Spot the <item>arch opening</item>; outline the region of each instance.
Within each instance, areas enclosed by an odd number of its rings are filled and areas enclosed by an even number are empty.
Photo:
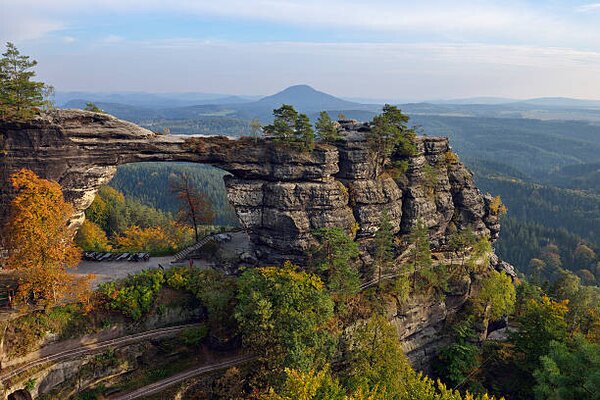
[[[33,400],[33,399],[32,395],[28,391],[24,389],[20,389],[8,395],[8,400]]]
[[[86,213],[86,221],[93,223],[106,234],[107,248],[86,248],[85,243],[99,243],[92,240],[85,240],[91,228],[84,223],[75,239],[85,251],[81,270],[102,275],[102,268],[108,266],[134,272],[146,266],[166,265],[170,262],[190,262],[201,266],[216,264],[223,260],[255,262],[256,252],[248,232],[242,228],[243,223],[228,196],[228,182],[236,179],[231,173],[209,164],[192,162],[169,161],[131,162],[117,167],[115,174],[107,178]],[[198,236],[189,215],[178,215],[181,207],[187,212],[186,199],[178,195],[183,176],[189,181],[191,188],[205,197],[205,203],[214,215],[210,222],[205,222],[201,217],[198,223]],[[126,247],[127,237],[123,242],[119,239],[127,236],[129,228],[136,226],[160,239],[147,241],[147,248],[135,250]],[[149,254],[153,259],[143,258],[144,263],[131,263],[122,261],[138,261],[119,257],[129,252]],[[138,230],[133,230],[130,243],[137,242],[133,236],[147,236]],[[187,249],[196,246],[197,241],[207,244],[187,254]],[[103,205],[108,208],[108,213],[98,209]],[[100,264],[96,261],[107,261]],[[141,240],[136,243],[146,243]]]

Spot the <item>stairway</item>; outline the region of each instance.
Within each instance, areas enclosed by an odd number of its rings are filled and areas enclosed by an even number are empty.
[[[205,245],[211,241],[215,240],[213,234],[209,234],[204,237],[194,244],[186,248],[175,254],[172,262],[180,262],[185,260],[192,254],[196,251],[200,249]]]

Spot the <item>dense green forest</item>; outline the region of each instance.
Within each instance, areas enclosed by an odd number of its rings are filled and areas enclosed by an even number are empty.
[[[215,224],[222,225],[237,226],[238,220],[233,209],[227,200],[223,178],[227,173],[222,170],[206,165],[186,163],[153,163],[124,164],[119,169],[109,185],[120,191],[128,198],[135,199],[143,203],[167,212],[176,213],[178,206],[176,198],[170,189],[172,179],[178,174],[185,173],[189,175],[199,191],[207,195],[215,211]]]
[[[196,134],[233,136],[237,137],[251,134],[249,121],[235,118],[212,116],[203,116],[195,119],[153,119],[140,121],[140,125],[155,132],[162,132],[168,128],[172,134]]]
[[[600,188],[598,165],[594,163],[600,153],[600,145],[594,142],[598,135],[598,127],[582,122],[563,122],[500,118],[425,116],[418,115],[410,122],[419,125],[428,135],[449,135],[454,149],[473,171],[477,182],[482,191],[500,195],[509,210],[502,229],[500,239],[496,244],[499,255],[516,266],[521,272],[528,273],[530,261],[548,244],[556,244],[559,248],[565,269],[578,270],[573,263],[575,250],[579,243],[584,243],[597,252],[600,247]],[[122,166],[110,184],[130,197],[162,210],[174,212],[177,206],[174,197],[168,190],[169,180],[174,174],[185,171],[193,177],[194,181],[209,197],[215,208],[218,224],[237,225],[237,219],[227,200],[222,179],[224,172],[208,166],[176,163],[148,163]],[[195,121],[200,129],[209,129],[209,125],[201,127],[205,118]],[[225,117],[213,117],[226,125],[230,123]],[[234,130],[236,125],[229,125]]]
[[[546,110],[555,112],[556,120],[524,119],[539,107],[531,105],[458,105],[408,104],[403,106],[411,117],[410,123],[422,134],[448,136],[455,151],[472,170],[482,191],[500,195],[509,209],[500,238],[496,245],[500,255],[524,272],[529,272],[528,264],[546,244],[553,243],[559,247],[566,268],[574,268],[572,262],[577,243],[584,243],[598,252],[600,241],[597,228],[600,217],[599,127],[589,121],[568,121],[564,116],[574,110],[556,108]],[[243,135],[249,134],[249,118],[257,116],[265,122],[269,121],[270,108],[260,102],[241,105],[206,105],[156,110],[138,109],[117,104],[101,104],[119,116],[133,120],[154,131],[169,128],[172,133]],[[194,177],[196,184],[201,186],[215,206],[218,224],[235,224],[237,220],[226,199],[221,179],[222,174],[209,167],[174,164],[143,164],[121,167],[111,184],[127,195],[149,205],[170,212],[175,210],[174,200],[167,190],[169,177],[183,169]],[[335,103],[329,112],[333,119],[340,113],[362,120],[370,120],[377,110],[358,107],[333,111]],[[307,109],[307,114],[314,123],[319,114]],[[322,95],[308,93],[316,103],[323,100]]]

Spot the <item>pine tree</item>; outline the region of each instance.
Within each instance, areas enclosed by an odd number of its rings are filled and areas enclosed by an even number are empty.
[[[300,144],[301,149],[305,151],[312,151],[314,148],[314,132],[308,116],[304,114],[300,114],[295,110],[293,106],[284,104],[280,108],[273,110],[274,119],[273,123],[264,127],[264,132],[273,137],[275,141],[287,144]]]
[[[303,150],[308,151],[312,151],[314,148],[314,140],[315,138],[313,129],[309,119],[306,114],[299,114],[296,120],[295,129],[295,134],[298,140],[301,142]]]
[[[377,277],[380,285],[383,274],[390,272],[393,267],[394,258],[393,253],[394,245],[392,227],[388,212],[384,210],[381,216],[378,232],[377,230],[374,240],[375,246],[374,258]]]
[[[37,65],[37,61],[30,60],[29,56],[22,56],[15,45],[10,42],[6,44],[6,52],[2,54],[0,61],[0,119],[6,119],[25,120],[33,117],[39,110],[42,107],[51,105],[47,99],[53,93],[53,88],[42,82],[31,81],[35,74],[31,69]]]
[[[371,132],[368,134],[367,139],[372,151],[377,157],[377,161],[378,165],[384,165],[390,156],[396,151],[405,156],[413,155],[416,150],[414,142],[415,134],[414,129],[407,128],[409,117],[401,112],[401,110],[394,106],[387,104],[384,105],[382,114],[375,116],[372,122]]]
[[[324,142],[334,142],[340,139],[341,137],[335,125],[329,116],[328,112],[322,111],[315,125],[319,139]]]
[[[416,288],[417,284],[424,287],[434,286],[438,283],[436,271],[432,268],[433,264],[430,247],[429,234],[427,226],[422,221],[418,221],[416,225],[411,232],[409,237],[409,241],[411,248],[409,252],[409,263],[408,261],[409,271],[413,271],[413,288]]]
[[[273,123],[264,127],[264,132],[274,138],[275,140],[283,142],[288,142],[294,139],[295,133],[296,121],[298,118],[298,113],[292,105],[283,104],[281,107],[273,110],[273,114],[274,118]]]

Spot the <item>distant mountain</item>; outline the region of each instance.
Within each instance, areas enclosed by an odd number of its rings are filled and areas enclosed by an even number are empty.
[[[518,102],[521,100],[508,98],[498,97],[493,97],[483,96],[481,97],[476,97],[457,99],[433,100],[426,101],[427,103],[434,104],[440,104],[463,105],[495,105],[506,104]]]
[[[182,107],[195,105],[214,104],[237,104],[254,101],[261,97],[243,96],[235,96],[222,94],[204,93],[156,93],[134,92],[117,92],[113,93],[91,92],[59,92],[55,92],[54,99],[56,104],[60,106],[64,106],[73,100],[86,99],[95,103],[114,103],[154,109]]]
[[[363,109],[370,106],[341,99],[326,93],[317,90],[307,85],[296,85],[287,88],[273,95],[265,97],[255,102],[247,104],[248,106],[274,108],[281,106],[283,104],[290,104],[304,112],[320,111],[325,110]]]
[[[538,106],[563,107],[582,108],[600,108],[600,100],[575,99],[571,98],[557,97],[546,97],[542,98],[538,98],[521,101],[517,102],[518,103],[531,105]]]

